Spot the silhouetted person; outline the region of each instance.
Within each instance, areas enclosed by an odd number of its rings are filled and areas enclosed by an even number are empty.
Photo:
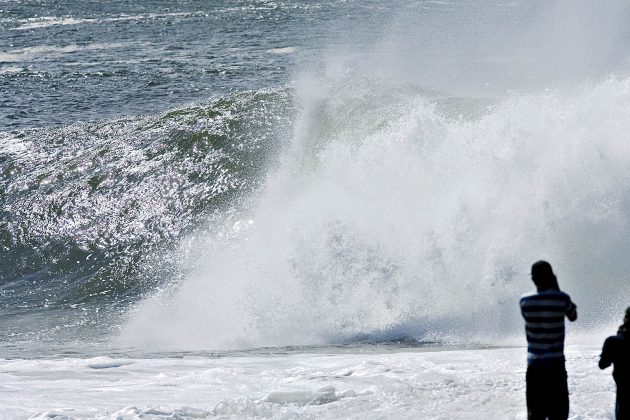
[[[528,414],[528,419],[533,420],[543,419],[560,420],[567,420],[569,411],[569,400],[564,353],[565,328],[564,321],[565,316],[571,321],[575,321],[577,317],[576,306],[567,294],[559,290],[558,282],[550,264],[545,261],[538,261],[531,267],[531,275],[537,291],[522,297],[520,301],[521,312],[525,321],[526,333],[528,344],[528,366],[526,376],[526,395]]]
[[[624,323],[620,326],[616,336],[608,337],[605,341],[599,363],[599,368],[604,369],[614,363],[613,377],[617,386],[616,409],[616,416],[617,420],[630,420],[630,318],[630,307],[628,307],[625,314]]]

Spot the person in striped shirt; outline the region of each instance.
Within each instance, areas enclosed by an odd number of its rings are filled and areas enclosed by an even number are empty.
[[[529,420],[546,419],[554,420],[558,419],[567,420],[569,412],[569,401],[564,352],[565,326],[564,321],[565,316],[571,321],[575,321],[577,317],[576,305],[572,301],[568,294],[560,291],[557,279],[550,264],[545,261],[539,261],[532,265],[531,275],[537,291],[524,296],[520,300],[520,306],[522,315],[525,321],[525,327],[528,346],[528,364],[526,376],[526,397]]]

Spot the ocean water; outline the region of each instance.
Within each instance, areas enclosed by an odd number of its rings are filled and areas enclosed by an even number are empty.
[[[524,418],[525,349],[517,298],[530,289],[529,266],[541,257],[553,263],[561,285],[577,302],[580,319],[568,328],[568,360],[573,419],[613,418],[614,385],[609,373],[596,370],[598,347],[615,328],[629,302],[630,164],[630,54],[629,5],[622,1],[322,1],[0,1],[0,418],[486,418]]]

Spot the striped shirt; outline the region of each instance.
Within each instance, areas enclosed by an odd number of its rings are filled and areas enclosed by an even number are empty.
[[[538,361],[553,359],[564,359],[564,351],[565,328],[564,319],[565,315],[571,318],[576,315],[576,306],[566,293],[552,289],[523,296],[520,301],[521,312],[525,321],[525,326],[528,345],[528,364]]]

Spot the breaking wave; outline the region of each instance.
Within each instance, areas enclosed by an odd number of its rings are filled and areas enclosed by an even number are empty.
[[[123,332],[124,342],[151,348],[227,348],[347,342],[362,336],[386,340],[401,336],[427,340],[491,340],[521,329],[516,299],[530,288],[529,265],[542,257],[554,264],[562,287],[570,293],[581,309],[581,325],[588,328],[615,320],[626,303],[628,270],[630,189],[627,109],[630,105],[630,79],[610,77],[601,81],[507,97],[493,101],[442,96],[399,84],[349,75],[321,82],[305,79],[298,84],[296,118],[290,143],[254,201],[215,227],[215,232],[195,241],[204,261],[179,282],[160,290],[137,307]]]

